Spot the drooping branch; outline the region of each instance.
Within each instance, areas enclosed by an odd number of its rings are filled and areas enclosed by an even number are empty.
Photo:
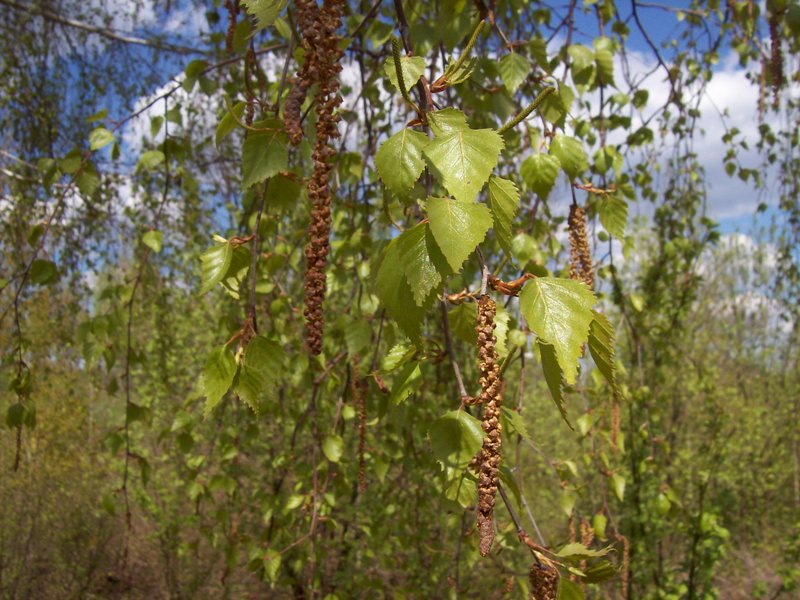
[[[69,18],[32,6],[27,6],[11,0],[0,0],[0,5],[41,18],[47,21],[88,32],[114,41],[153,48],[159,50],[184,55],[205,55],[204,51],[194,48],[167,43],[159,40],[137,37],[125,32],[120,32],[110,28],[105,28]]]

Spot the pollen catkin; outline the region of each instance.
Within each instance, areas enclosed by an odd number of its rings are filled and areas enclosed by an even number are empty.
[[[769,27],[771,47],[771,70],[773,98],[773,107],[778,108],[780,100],[780,90],[783,84],[783,56],[781,44],[781,38],[778,29],[778,24],[779,20],[778,15],[773,13],[769,19]]]
[[[359,463],[358,472],[358,489],[360,494],[366,493],[366,473],[365,458],[366,436],[366,403],[365,399],[366,379],[360,377],[359,358],[356,354],[353,359],[353,370],[352,391],[358,422],[358,459]]]
[[[575,204],[571,205],[568,220],[568,225],[571,254],[571,262],[570,275],[571,279],[583,281],[591,290],[594,286],[594,274],[590,247],[586,229],[586,216],[583,208]]]
[[[623,559],[621,571],[622,595],[623,599],[628,597],[629,577],[630,544],[628,538],[620,533],[617,533],[615,538],[623,544]]]
[[[482,425],[485,435],[480,455],[480,464],[478,478],[478,503],[477,526],[479,533],[479,550],[482,556],[487,556],[490,552],[494,536],[493,515],[498,483],[501,454],[501,425],[499,419],[502,400],[502,384],[495,346],[496,339],[494,335],[496,308],[495,302],[488,295],[482,295],[478,301],[478,319],[476,329],[478,338],[479,365],[481,392],[478,400],[483,406]]]
[[[555,600],[557,595],[559,576],[558,571],[554,564],[542,556],[539,561],[534,563],[531,567],[529,574],[529,579],[531,591],[530,600]]]
[[[341,70],[339,61],[343,53],[339,47],[340,38],[336,33],[340,24],[344,0],[326,0],[320,8],[314,0],[299,0],[297,4],[298,19],[303,35],[303,46],[305,50],[305,61],[301,78],[306,80],[306,84],[316,83],[316,140],[312,155],[313,172],[308,184],[308,195],[312,205],[311,219],[308,230],[309,240],[305,250],[306,264],[305,285],[305,307],[304,314],[306,321],[305,339],[308,350],[313,354],[321,354],[324,322],[323,303],[326,291],[325,271],[329,249],[329,237],[331,222],[331,193],[329,180],[332,169],[331,158],[337,153],[329,144],[329,139],[339,137],[337,126],[338,116],[335,111],[341,102],[338,75]]]
[[[233,44],[237,22],[237,18],[239,10],[239,0],[226,0],[225,6],[228,11],[229,19],[228,25],[226,33],[225,44],[226,52],[230,53],[233,52]]]

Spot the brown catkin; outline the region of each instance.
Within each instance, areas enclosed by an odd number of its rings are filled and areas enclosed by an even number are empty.
[[[586,229],[586,216],[583,208],[573,203],[570,209],[568,220],[568,225],[571,254],[571,262],[570,275],[571,279],[583,281],[592,290],[594,286],[594,274],[590,246]]]
[[[325,270],[330,246],[329,239],[331,220],[331,199],[330,178],[333,167],[331,160],[337,151],[329,145],[329,140],[339,136],[336,110],[342,100],[339,91],[338,75],[341,70],[340,59],[343,53],[339,47],[340,38],[337,34],[344,4],[344,0],[326,0],[320,8],[314,0],[298,0],[297,5],[297,15],[302,33],[305,58],[301,79],[306,79],[306,84],[316,83],[316,140],[312,155],[313,171],[308,183],[308,195],[312,205],[311,219],[308,230],[309,241],[306,247],[305,302],[304,316],[306,320],[305,339],[308,350],[314,355],[321,354],[324,324],[323,303],[326,291]]]
[[[225,44],[226,52],[230,53],[233,52],[233,43],[237,24],[237,20],[239,9],[239,0],[226,0],[225,6],[228,11],[229,19],[228,25],[226,33]]]
[[[554,564],[545,558],[541,557],[539,561],[534,563],[531,567],[529,574],[529,579],[531,590],[530,600],[555,600],[557,596],[559,577],[558,571]]]
[[[488,295],[482,295],[478,301],[478,319],[476,329],[478,340],[479,366],[481,391],[478,401],[483,404],[482,427],[485,433],[480,454],[480,464],[478,476],[478,502],[477,525],[479,533],[479,550],[482,556],[487,556],[490,552],[494,536],[493,515],[499,476],[499,468],[501,457],[501,425],[499,420],[502,401],[502,384],[496,349],[494,332],[495,326],[496,304]]]
[[[620,533],[617,533],[615,538],[623,544],[623,562],[621,570],[622,595],[623,599],[628,597],[629,575],[630,544],[628,538]]]
[[[365,458],[366,436],[366,403],[365,399],[366,383],[366,379],[360,377],[360,368],[358,355],[353,356],[353,370],[352,391],[358,422],[358,489],[360,494],[366,493],[366,473]]]
[[[592,525],[586,520],[582,518],[580,525],[581,543],[584,547],[588,548],[594,540],[594,530]],[[580,562],[580,569],[585,572],[587,563],[585,559]],[[585,588],[585,583],[581,580],[581,588]]]
[[[771,68],[773,99],[773,107],[778,109],[780,100],[780,90],[783,84],[783,55],[781,43],[781,38],[778,30],[779,20],[779,15],[774,13],[769,16],[769,27],[771,47]]]

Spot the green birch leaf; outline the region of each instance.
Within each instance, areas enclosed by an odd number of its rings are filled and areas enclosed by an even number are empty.
[[[136,421],[144,422],[149,421],[152,413],[151,409],[149,407],[136,404],[132,402],[128,402],[126,406],[126,419],[129,423],[138,422]]]
[[[223,139],[234,130],[238,126],[237,119],[242,120],[246,106],[246,102],[240,101],[232,107],[232,110],[226,110],[225,114],[220,121],[215,132],[215,146],[219,147]]]
[[[638,312],[642,312],[645,306],[645,301],[644,297],[637,293],[632,292],[629,297],[630,302],[634,309]]]
[[[259,413],[260,401],[264,396],[267,390],[273,387],[277,377],[283,366],[284,352],[279,344],[262,336],[256,336],[250,341],[245,350],[242,364],[235,387],[235,392],[255,413]]]
[[[81,194],[88,197],[93,195],[100,183],[100,177],[91,164],[88,164],[85,169],[78,173],[76,180],[76,184]]]
[[[572,62],[571,67],[574,72],[579,73],[593,66],[594,62],[594,54],[591,49],[586,46],[579,44],[572,44],[567,50]]]
[[[616,379],[615,360],[615,351],[614,347],[615,339],[615,334],[612,325],[606,316],[599,312],[592,310],[593,319],[590,325],[588,341],[589,350],[596,365],[601,373],[612,388],[616,394],[618,390]]]
[[[472,129],[455,129],[436,137],[426,146],[423,152],[431,168],[445,187],[455,198],[464,202],[472,202],[488,179],[498,160],[504,142],[498,133],[489,129],[476,130]]]
[[[288,2],[288,0],[242,0],[242,4],[250,15],[255,16],[257,24],[257,29],[262,29],[271,26],[279,16],[282,10]]]
[[[446,471],[448,478],[443,490],[444,497],[454,502],[459,504],[462,508],[467,509],[474,506],[475,500],[476,479],[468,470],[458,469],[447,469]]]
[[[407,281],[401,260],[398,241],[394,239],[388,245],[378,268],[376,279],[376,291],[381,303],[386,309],[389,315],[412,341],[417,342],[420,336],[420,329],[424,315],[425,307],[417,307],[413,293]]]
[[[537,153],[525,159],[522,164],[520,173],[524,182],[532,191],[545,200],[555,185],[561,165],[557,157],[550,154]]]
[[[267,549],[264,553],[262,560],[266,577],[273,586],[277,582],[282,561],[282,556],[277,550]]]
[[[251,252],[249,247],[239,245],[233,248],[233,255],[228,270],[221,283],[226,292],[236,299],[240,298],[240,286],[245,279],[251,265]]]
[[[563,82],[558,85],[558,93],[548,95],[539,107],[540,114],[549,122],[558,128],[563,128],[575,97],[573,90]]]
[[[404,128],[392,136],[383,143],[375,156],[375,165],[381,179],[390,190],[397,194],[403,194],[412,188],[424,169],[425,163],[422,151],[430,140],[426,135],[408,128]]]
[[[624,496],[625,492],[626,484],[625,478],[621,475],[617,473],[614,473],[611,478],[611,484],[615,495],[620,502],[624,501]]]
[[[558,159],[563,170],[572,181],[583,173],[588,167],[588,159],[582,143],[578,140],[572,137],[558,134],[553,139],[550,145],[550,153]]]
[[[162,151],[156,150],[150,150],[145,152],[140,156],[139,163],[142,167],[148,171],[151,171],[165,160],[165,155]]]
[[[608,195],[600,202],[598,210],[601,223],[607,232],[614,237],[620,239],[624,238],[628,214],[628,205],[625,200],[615,195]]]
[[[576,583],[565,577],[561,577],[559,580],[558,589],[556,600],[585,600],[585,595],[581,587]]]
[[[338,463],[343,455],[344,451],[344,441],[341,436],[334,434],[330,434],[324,439],[322,445],[322,451],[328,460],[334,463]]]
[[[452,108],[446,108],[441,110],[429,112],[427,118],[432,131],[436,137],[440,137],[454,131],[469,129],[465,115],[462,111]]]
[[[44,259],[35,259],[32,263],[29,276],[31,284],[36,285],[48,285],[58,280],[58,271],[56,265],[51,261]]]
[[[614,578],[618,573],[616,567],[609,560],[602,560],[590,566],[584,570],[585,576],[583,579],[586,583],[600,583]]]
[[[90,149],[93,151],[100,149],[114,142],[115,138],[112,132],[101,126],[90,132],[89,137]]]
[[[593,318],[592,307],[595,302],[595,296],[583,282],[560,278],[548,277],[540,277],[528,281],[520,294],[520,308],[531,329],[543,342],[553,345],[559,363],[567,383],[573,384],[577,376],[577,366],[583,344],[587,341],[589,326]]]
[[[459,470],[465,469],[469,463],[482,447],[484,434],[479,420],[462,410],[449,412],[434,421],[429,428],[428,432],[434,457],[446,468],[453,468]]]
[[[450,60],[445,71],[445,78],[449,86],[457,85],[469,79],[473,73],[478,63],[478,57],[471,56],[462,63],[460,67],[456,67],[457,61]]]
[[[279,173],[288,169],[288,152],[285,133],[280,130],[282,124],[275,119],[258,124],[263,127],[274,127],[275,131],[250,133],[244,143],[242,153],[242,188],[247,188]]]
[[[463,302],[448,312],[448,323],[451,331],[454,336],[472,345],[477,344],[477,333],[475,329],[478,315],[477,306],[476,302]]]
[[[606,37],[598,37],[593,41],[594,51],[594,58],[597,74],[597,84],[614,86],[613,46],[610,39]]]
[[[577,542],[573,542],[567,544],[558,551],[554,555],[567,560],[578,561],[605,556],[609,552],[611,548],[610,546],[599,550],[593,550],[588,548],[582,544]]]
[[[503,429],[514,433],[527,440],[533,439],[528,431],[522,416],[517,410],[513,410],[503,407],[501,411],[502,420],[510,426]]]
[[[163,240],[163,233],[157,230],[153,230],[145,233],[142,237],[142,243],[156,253],[160,253],[162,248]]]
[[[213,350],[206,361],[200,381],[200,388],[206,399],[204,407],[204,417],[208,416],[220,402],[233,383],[237,368],[235,357],[231,351],[225,346]]]
[[[483,240],[492,223],[491,211],[485,206],[474,202],[430,197],[427,202],[427,212],[431,231],[438,245],[454,272],[458,272],[467,258]]]
[[[528,60],[521,54],[516,52],[512,52],[503,57],[499,62],[499,71],[504,84],[509,93],[514,94],[527,77],[532,70],[532,66]]]
[[[593,51],[585,45],[575,44],[568,47],[568,53],[572,60],[571,69],[573,81],[580,91],[591,85],[595,78],[595,56]]]
[[[518,189],[512,181],[495,176],[490,176],[488,190],[488,203],[493,215],[493,226],[495,234],[502,248],[508,255],[512,255],[511,248],[512,231],[511,226],[518,210],[520,198]]]
[[[420,56],[400,56],[400,62],[401,70],[406,90],[411,91],[425,71],[426,64],[424,58]],[[391,55],[384,63],[384,71],[394,88],[399,91],[399,87],[394,59]]]
[[[509,329],[509,323],[511,316],[505,309],[503,304],[498,304],[494,323],[496,326],[494,333],[496,338],[495,347],[499,358],[504,358],[508,353],[507,341]]]
[[[529,42],[528,47],[530,49],[531,55],[535,61],[538,67],[549,73],[552,72],[547,55],[547,41],[543,38],[538,36],[534,38]]]
[[[544,344],[540,339],[537,343],[540,353],[540,358],[545,379],[552,398],[566,424],[574,431],[574,428],[569,420],[566,409],[565,400],[563,393],[563,373],[556,356],[555,349],[552,344]]]
[[[413,293],[415,302],[419,307],[423,306],[430,293],[439,286],[442,281],[442,276],[450,273],[450,268],[435,241],[427,223],[421,223],[399,235],[397,241],[401,264],[408,283]]]
[[[211,290],[216,284],[221,282],[226,275],[231,264],[233,256],[233,249],[230,243],[226,242],[216,244],[203,253],[200,258],[201,262],[201,284],[200,295],[204,294]]]
[[[393,383],[389,400],[396,404],[401,403],[418,390],[422,382],[421,370],[418,362],[414,361],[406,365],[396,376]]]

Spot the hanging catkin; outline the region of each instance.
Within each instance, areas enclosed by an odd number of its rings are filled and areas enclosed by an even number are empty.
[[[237,20],[239,9],[239,0],[225,0],[225,6],[228,12],[229,20],[226,32],[225,44],[226,52],[230,53],[233,52],[233,45],[237,24]]]
[[[531,567],[529,574],[529,580],[531,588],[530,600],[556,600],[559,577],[558,570],[552,562],[541,556],[539,561],[535,562]]]
[[[359,355],[353,356],[353,370],[352,391],[354,402],[354,406],[358,421],[358,492],[363,495],[366,491],[366,473],[365,458],[366,436],[366,404],[365,395],[367,380],[360,376],[360,364]]]
[[[499,419],[502,400],[502,386],[494,336],[496,308],[495,302],[488,295],[482,295],[478,301],[478,319],[476,329],[478,337],[479,364],[481,392],[478,401],[483,404],[482,427],[485,433],[481,451],[479,455],[477,528],[479,532],[479,550],[482,556],[487,556],[490,552],[494,536],[493,515],[498,483],[501,454],[501,425]]]
[[[773,107],[778,109],[780,101],[780,90],[783,84],[783,55],[781,43],[781,37],[778,30],[779,18],[778,14],[772,13],[769,18],[769,28],[771,47],[771,71],[773,98]]]
[[[594,272],[589,242],[586,229],[586,216],[583,208],[573,203],[570,209],[568,220],[568,225],[571,256],[571,262],[570,275],[571,279],[583,281],[592,290],[594,286]]]
[[[342,52],[339,47],[340,38],[336,33],[341,21],[344,0],[326,0],[320,8],[314,0],[298,0],[297,15],[303,37],[305,60],[297,89],[317,83],[315,99],[316,115],[316,140],[312,155],[313,172],[308,184],[308,195],[312,205],[311,219],[308,230],[309,241],[305,249],[306,262],[304,315],[306,320],[305,339],[308,350],[313,354],[321,354],[324,322],[323,303],[326,291],[325,272],[329,250],[329,238],[331,222],[331,200],[330,177],[333,167],[331,160],[337,151],[329,145],[329,140],[339,136],[337,127],[338,117],[335,111],[341,102],[338,75],[341,70],[339,62]],[[302,135],[299,119],[299,106],[303,100],[298,95],[287,98],[286,119],[290,138],[296,143]]]

